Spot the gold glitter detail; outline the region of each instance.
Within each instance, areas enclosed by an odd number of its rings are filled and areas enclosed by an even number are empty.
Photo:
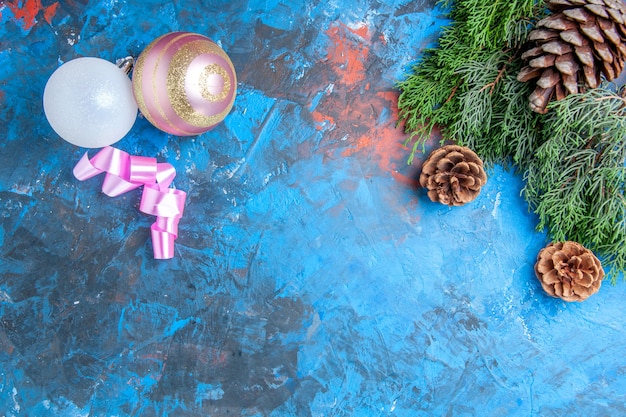
[[[146,119],[155,126],[157,126],[156,122],[149,112],[143,93],[142,81],[143,79],[143,73],[145,66],[145,60],[160,38],[158,38],[150,43],[139,56],[133,69],[133,87],[136,100],[140,110]]]
[[[198,82],[203,98],[210,102],[219,102],[224,100],[230,92],[231,86],[230,78],[225,69],[216,64],[210,64],[204,68]],[[209,76],[214,74],[219,75],[224,81],[223,90],[217,95],[211,93],[207,85]]]
[[[168,96],[171,104],[174,110],[181,118],[194,127],[205,128],[215,125],[223,119],[228,114],[232,107],[232,103],[229,103],[223,111],[217,114],[210,116],[206,116],[195,111],[187,99],[185,88],[185,78],[187,74],[188,68],[193,60],[200,54],[216,54],[230,62],[229,58],[225,54],[216,44],[202,40],[189,42],[178,51],[177,51],[172,60],[168,70],[167,87]],[[227,81],[232,89],[231,82],[227,76],[225,79],[225,87]],[[235,73],[231,63],[231,69],[233,74]],[[226,97],[230,91],[226,89]]]
[[[152,115],[145,100],[143,92],[142,80],[144,75],[145,63],[147,57],[158,42],[163,38],[170,34],[166,34],[156,39],[149,44],[140,55],[133,70],[133,78],[137,76],[137,82],[134,86],[135,96],[140,110],[149,122],[159,129],[164,130]],[[192,35],[191,33],[183,33],[168,42],[160,51],[157,59],[152,69],[151,87],[154,99],[153,104],[159,114],[169,127],[171,131],[177,131],[182,132],[187,135],[191,135],[194,133],[187,132],[172,124],[172,123],[166,115],[158,98],[156,81],[156,73],[162,58],[172,44],[177,41],[187,36]]]
[[[174,125],[165,112],[158,97],[156,81],[157,74],[157,69],[161,63],[162,58],[173,44],[183,38],[194,35],[193,33],[183,32],[181,35],[177,36],[168,42],[161,50],[154,67],[152,81],[152,88],[155,99],[156,106],[159,113],[169,126],[170,130],[182,132],[182,135],[193,135],[193,132],[189,132]],[[169,88],[169,83],[173,59],[170,62],[170,66],[168,69],[168,74],[166,78],[168,97],[170,99]],[[174,110],[178,115],[178,112],[173,105]],[[183,77],[183,83],[184,81],[184,75]]]

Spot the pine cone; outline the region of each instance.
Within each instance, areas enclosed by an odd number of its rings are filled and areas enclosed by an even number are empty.
[[[609,81],[618,77],[623,70],[626,57],[626,4],[621,0],[546,0],[546,5],[552,14],[539,21],[529,35],[530,48],[523,53],[521,58],[528,63],[518,74],[517,79],[522,82],[536,80],[536,87],[529,99],[532,110],[545,115],[548,102],[553,99],[559,100],[570,94],[578,94],[580,88],[596,88],[600,83],[601,74]]]
[[[543,288],[550,296],[560,298],[566,301],[583,301],[599,290],[604,274],[600,260],[589,250],[578,243],[571,241],[551,243],[540,251],[535,266],[535,272]]]
[[[447,145],[433,151],[424,163],[421,174],[419,179],[421,186],[428,189],[428,197],[434,202],[438,202],[451,206],[460,206],[473,200],[477,197],[482,186],[486,183],[487,177],[483,167],[483,161],[469,148],[456,145]]]

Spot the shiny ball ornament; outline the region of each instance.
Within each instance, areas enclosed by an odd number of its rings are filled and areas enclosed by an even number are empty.
[[[98,148],[110,145],[118,141],[128,133],[136,120],[138,108],[132,92],[132,83],[126,73],[115,64],[100,58],[84,57],[68,61],[55,70],[48,80],[43,93],[43,106],[46,117],[54,131],[67,142],[85,148]]]
[[[232,108],[235,99],[237,83],[235,70],[229,57],[218,45],[205,36],[188,32],[173,32],[162,36],[151,42],[139,56],[135,64],[132,77],[133,91],[141,113],[156,127],[168,133],[179,136],[189,136],[201,134],[213,128],[225,118]]]

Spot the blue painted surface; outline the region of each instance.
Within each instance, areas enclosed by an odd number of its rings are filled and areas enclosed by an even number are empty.
[[[626,326],[622,315],[626,285],[605,283],[600,292],[581,304],[568,304],[545,296],[533,274],[536,253],[547,243],[520,196],[521,179],[495,166],[478,200],[464,207],[451,209],[430,203],[415,181],[422,158],[407,167],[403,133],[397,128],[394,83],[436,38],[446,16],[429,1],[231,1],[13,1],[0,1],[0,416],[380,416],[501,416],[620,415],[626,413]],[[81,55],[111,59],[138,54],[152,39],[172,30],[198,31],[217,41],[231,56],[239,76],[239,94],[232,112],[216,129],[195,138],[168,137],[140,117],[129,135],[116,145],[125,151],[171,162],[179,173],[173,184],[189,193],[173,260],[153,261],[148,228],[153,219],[137,211],[141,191],[110,199],[99,191],[100,179],[76,182],[71,170],[84,151],[57,138],[43,116],[41,97],[46,80],[59,64]]]

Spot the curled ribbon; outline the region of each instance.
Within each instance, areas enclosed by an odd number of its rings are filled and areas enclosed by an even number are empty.
[[[174,242],[178,235],[178,224],[183,213],[186,193],[180,190],[169,187],[176,174],[174,167],[168,163],[158,163],[156,158],[134,156],[108,145],[91,158],[85,153],[74,168],[73,173],[78,180],[83,181],[102,173],[106,173],[102,186],[102,192],[111,197],[118,196],[144,185],[139,211],[156,216],[156,220],[151,227],[151,234],[155,259],[171,259],[174,255]]]

